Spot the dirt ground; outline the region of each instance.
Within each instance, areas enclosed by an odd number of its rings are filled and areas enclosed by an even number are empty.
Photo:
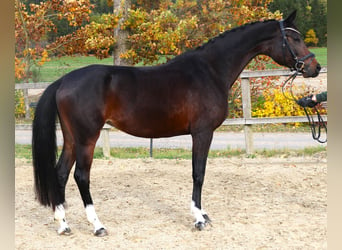
[[[72,232],[71,236],[58,236],[56,231],[58,226],[53,220],[53,214],[50,209],[42,207],[34,200],[32,166],[24,160],[17,159],[15,169],[16,180],[15,229],[16,249],[137,249],[259,249],[327,249],[327,163],[325,152],[311,157],[281,158],[220,158],[208,160],[207,170],[202,199],[203,207],[212,219],[212,224],[203,231],[198,231],[194,229],[190,206],[192,185],[190,160],[122,159],[94,160],[91,176],[91,189],[98,216],[108,230],[109,236],[98,238],[92,235],[92,226],[87,222],[81,199],[73,178],[69,179],[66,195],[68,206],[66,214]]]

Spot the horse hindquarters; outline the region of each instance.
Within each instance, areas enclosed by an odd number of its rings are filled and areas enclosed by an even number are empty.
[[[65,191],[65,185],[73,163],[76,161],[74,176],[77,185],[84,205],[88,221],[94,225],[94,231],[96,236],[102,236],[108,234],[96,215],[90,191],[90,171],[93,159],[94,149],[101,130],[104,124],[104,119],[102,109],[103,107],[101,98],[96,91],[92,91],[91,87],[85,90],[86,85],[79,85],[72,85],[76,83],[70,79],[68,83],[60,88],[57,94],[57,103],[64,140],[63,155],[65,157],[61,162],[60,174],[63,191]],[[63,218],[60,222],[60,230],[62,233],[63,222]],[[87,94],[92,96],[84,95]]]

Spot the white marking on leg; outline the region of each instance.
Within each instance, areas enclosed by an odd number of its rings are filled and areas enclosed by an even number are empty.
[[[98,218],[93,205],[87,205],[86,208],[85,208],[88,221],[93,224],[94,228],[94,232],[95,232],[100,229],[103,228],[105,229],[104,225],[102,224]]]
[[[57,232],[59,233],[57,234],[69,233],[70,231],[70,229],[67,223],[65,216],[65,212],[63,204],[61,204],[55,207],[55,209],[54,218],[59,222],[60,226]]]
[[[205,214],[204,210],[201,210],[195,206],[195,202],[193,200],[191,203],[191,211],[196,220],[195,224],[197,224],[199,222],[205,223],[205,218],[204,220],[203,214]]]

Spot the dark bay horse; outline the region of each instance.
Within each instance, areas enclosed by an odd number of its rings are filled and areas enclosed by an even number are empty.
[[[257,55],[262,54],[269,56],[278,63],[301,72],[304,77],[316,77],[319,73],[321,67],[305,45],[294,23],[296,12],[293,12],[289,17],[282,21],[271,20],[249,24],[227,31],[198,48],[178,56],[163,65],[150,67],[132,67],[93,65],[70,72],[49,86],[42,95],[37,106],[33,123],[33,136],[32,142],[35,189],[37,198],[42,205],[51,206],[55,213],[55,218],[60,224],[58,234],[69,234],[70,230],[66,220],[63,204],[65,200],[65,188],[72,166],[76,161],[74,176],[84,204],[88,221],[94,225],[95,235],[101,236],[106,235],[107,231],[96,215],[89,188],[90,172],[95,145],[104,124],[108,123],[117,128],[132,135],[149,138],[167,137],[188,134],[192,135],[192,169],[193,187],[191,209],[195,219],[195,227],[202,230],[210,219],[201,206],[201,194],[205,173],[207,157],[214,131],[227,117],[227,101],[229,89],[249,61]],[[59,117],[64,139],[64,144],[60,158],[56,164],[56,117]]]

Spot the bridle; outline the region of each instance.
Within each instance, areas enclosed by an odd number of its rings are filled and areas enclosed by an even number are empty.
[[[304,61],[309,58],[313,58],[310,61],[309,65],[310,65],[315,57],[315,54],[310,52],[310,53],[301,58],[298,59],[298,58],[291,47],[286,37],[286,35],[285,31],[288,30],[301,34],[299,31],[293,28],[289,27],[284,28],[284,21],[283,20],[279,21],[280,28],[282,35],[282,42],[283,58],[285,63],[285,49],[287,48],[290,53],[295,61],[295,63],[294,67],[291,67],[291,70],[295,70],[298,72],[303,72],[305,66],[305,62]]]
[[[301,34],[298,30],[290,27],[284,27],[284,22],[282,19],[279,23],[282,36],[282,42],[283,58],[285,63],[285,52],[286,48],[290,53],[295,61],[294,67],[290,67],[291,71],[295,71],[293,75],[292,75],[286,80],[282,86],[282,91],[284,96],[288,99],[296,102],[297,104],[298,99],[294,95],[292,90],[293,82],[299,73],[303,73],[305,65],[305,59],[311,58],[309,65],[310,65],[315,57],[314,53],[310,53],[299,59],[298,58],[291,47],[286,37],[285,31],[288,30]],[[316,107],[312,107],[316,112],[318,120],[318,125],[317,129],[312,115],[307,109],[307,107],[304,107],[304,110],[309,122],[309,125],[311,129],[313,139],[319,141],[317,142],[323,143],[327,142],[327,137],[324,141],[320,139],[321,135],[321,129],[323,128],[327,135],[327,127],[324,121]],[[290,96],[285,94],[285,90],[287,83],[289,86]]]

